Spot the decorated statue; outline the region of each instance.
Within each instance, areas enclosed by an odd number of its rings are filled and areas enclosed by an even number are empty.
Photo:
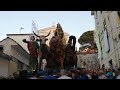
[[[64,46],[65,43],[63,38],[64,34],[64,33],[59,23],[58,22],[56,30],[53,37],[51,39],[49,44],[50,46],[50,51],[48,57],[47,68],[55,69],[59,69],[64,68],[63,63],[64,63],[65,51],[65,44]]]
[[[65,69],[69,69],[73,68],[77,66],[77,58],[75,48],[76,41],[76,37],[74,36],[70,36],[68,42],[68,43],[65,49],[65,56],[64,65]]]
[[[37,42],[36,43],[35,38],[36,37],[32,36],[30,37],[30,41],[28,41],[25,39],[23,39],[23,42],[28,44],[27,45],[27,46],[30,53],[30,57],[29,66],[30,71],[34,71],[37,70],[38,64],[38,52],[39,46]]]
[[[58,22],[56,30],[53,32],[57,34],[57,36],[61,38],[62,40],[63,45],[66,45],[66,39],[63,31],[62,28]]]

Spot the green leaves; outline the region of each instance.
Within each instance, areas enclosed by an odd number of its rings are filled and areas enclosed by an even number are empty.
[[[84,44],[88,43],[93,44],[94,42],[94,34],[93,36],[94,32],[95,31],[89,31],[85,32],[82,34],[78,40],[79,44],[83,45]]]

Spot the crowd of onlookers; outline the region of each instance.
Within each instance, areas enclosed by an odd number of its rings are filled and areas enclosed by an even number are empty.
[[[13,77],[11,76],[7,77],[9,78],[0,77],[0,79],[120,79],[120,68],[116,69],[118,70],[111,69],[107,69],[93,70],[88,70],[84,68],[75,68],[68,70],[62,69],[58,71],[56,70],[46,70],[48,71],[39,70],[35,72],[35,71],[31,73],[28,73],[26,70],[19,72],[19,74],[15,72],[13,75]]]
[[[36,75],[36,79],[120,79],[120,68],[116,69],[118,70],[111,69],[107,69],[93,70],[88,70],[84,68],[73,68],[75,69],[66,70],[62,69],[58,72],[54,72],[53,70],[48,70],[47,72],[41,71],[43,70],[39,71],[38,76],[38,78]],[[33,78],[28,78],[31,79]]]

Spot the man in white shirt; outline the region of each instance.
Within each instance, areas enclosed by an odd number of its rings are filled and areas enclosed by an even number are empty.
[[[61,68],[60,74],[61,76],[57,79],[72,79],[72,78],[66,75],[66,70],[62,69]]]

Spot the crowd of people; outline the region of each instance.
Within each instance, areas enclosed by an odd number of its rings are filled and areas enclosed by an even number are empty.
[[[20,71],[19,74],[15,72],[13,75],[13,76],[14,77],[10,76],[7,78],[3,78],[1,77],[0,79],[77,79],[81,80],[88,79],[120,79],[120,68],[119,68],[116,70],[112,69],[111,71],[111,69],[107,69],[93,70],[88,70],[84,68],[75,68],[68,70],[62,69],[58,71],[56,70],[46,70],[48,71],[39,70],[35,72],[35,71],[32,73],[28,73],[28,72],[24,70],[25,71]]]
[[[84,68],[75,68],[73,69],[67,70],[61,69],[60,72],[58,72],[54,73],[53,70],[49,70],[48,72],[44,72],[44,71],[38,74],[40,75],[37,76],[43,76],[39,79],[120,79],[120,68],[116,69],[118,70],[111,69],[107,69],[93,70],[88,70]]]
[[[116,69],[118,70],[111,69],[113,70],[109,69],[106,69],[102,70],[104,69],[96,70],[88,70],[84,68],[76,68],[68,70],[62,69],[60,71],[50,70],[45,71],[41,70],[38,70],[37,73],[33,72],[33,75],[32,75],[26,78],[29,79],[120,79],[120,68]]]

